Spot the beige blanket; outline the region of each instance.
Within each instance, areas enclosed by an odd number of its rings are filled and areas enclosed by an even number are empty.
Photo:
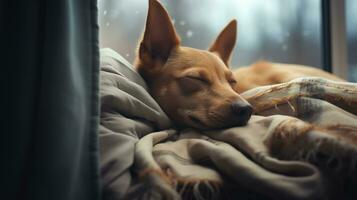
[[[122,57],[110,49],[103,49],[101,53],[101,109],[100,144],[101,173],[105,199],[276,199],[356,199],[357,173],[357,84],[332,82],[316,78],[298,79],[288,83],[254,89],[242,94],[254,107],[256,114],[252,117],[247,126],[207,132],[199,132],[191,129],[183,130],[175,130],[166,115],[148,93],[144,81]]]

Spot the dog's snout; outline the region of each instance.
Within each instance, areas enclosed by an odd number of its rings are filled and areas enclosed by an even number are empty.
[[[253,110],[251,105],[249,103],[245,102],[244,102],[238,101],[240,102],[236,102],[231,105],[232,110],[235,116],[237,116],[237,117],[240,122],[245,124],[250,118],[252,114]]]

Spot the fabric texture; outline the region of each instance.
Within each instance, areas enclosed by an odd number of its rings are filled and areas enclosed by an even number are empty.
[[[110,49],[102,49],[101,54],[101,113],[100,132],[101,170],[105,199],[239,199],[356,199],[356,193],[353,188],[357,187],[357,119],[356,115],[357,84],[333,82],[313,77],[294,80],[288,83],[257,88],[241,94],[254,106],[255,114],[246,126],[212,131],[199,132],[193,129],[175,130],[165,114],[149,94],[144,81],[124,58]]]
[[[144,81],[135,71],[129,63],[118,54],[110,49],[101,49],[101,84],[100,95],[101,107],[100,130],[100,157],[102,181],[103,181],[104,197],[110,199],[118,199],[124,196],[136,181],[132,174],[131,168],[134,162],[134,150],[136,142],[142,137],[157,130],[163,130],[171,127],[171,122],[155,101],[150,96]]]
[[[1,54],[1,101],[0,105],[2,113],[1,119],[2,125],[1,153],[5,153],[1,167],[1,199],[66,200],[76,200],[81,199],[92,200],[100,198],[100,188],[98,156],[99,92],[99,57],[97,11],[97,0],[64,1],[60,0],[43,1],[45,0],[31,1],[5,0],[0,2],[0,9],[1,45],[3,50]]]

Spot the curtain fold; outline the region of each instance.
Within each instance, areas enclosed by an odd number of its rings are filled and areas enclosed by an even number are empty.
[[[1,90],[1,154],[4,155],[2,160],[0,181],[4,187],[0,199],[30,199],[43,200],[100,199],[98,168],[98,146],[97,135],[99,111],[98,102],[99,52],[98,44],[97,0],[84,0],[72,1],[68,0],[30,1],[5,0],[0,2],[0,37],[2,51],[0,64]]]

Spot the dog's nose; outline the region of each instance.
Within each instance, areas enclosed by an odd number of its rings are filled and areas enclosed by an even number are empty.
[[[239,101],[234,103],[231,106],[233,112],[237,117],[240,123],[246,124],[250,118],[252,114],[253,110],[251,105],[250,104],[246,102]]]

